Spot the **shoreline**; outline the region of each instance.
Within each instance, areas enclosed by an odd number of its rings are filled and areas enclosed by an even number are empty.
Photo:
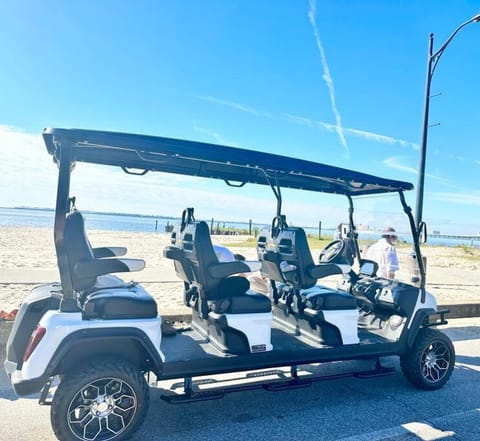
[[[94,216],[90,219],[91,225],[87,225],[88,230],[93,230],[113,232],[123,232],[122,231],[159,234],[166,231],[165,227],[180,222],[179,216],[113,212],[106,212],[87,210],[83,210],[83,214]],[[10,216],[13,222],[18,224],[0,224],[0,228],[52,228],[54,220],[54,208],[30,207],[0,207],[0,216],[5,210],[7,218]],[[435,233],[429,234],[429,238],[441,242],[428,244],[434,246],[446,246],[450,247],[461,246],[480,247],[480,232],[469,234],[457,233],[442,234],[436,229]],[[267,227],[270,223],[252,220],[238,220],[204,219],[210,226],[229,231],[247,231],[250,224],[255,229]],[[376,240],[381,233],[379,230],[360,229],[357,230],[362,240]],[[321,232],[324,239],[332,236],[337,226],[323,227]],[[318,235],[318,226],[302,226],[310,235]],[[410,240],[405,240],[405,237],[410,237],[410,233],[399,232],[400,241],[411,244]],[[49,213],[48,218],[41,215],[35,215],[35,213]],[[10,211],[17,211],[20,213],[11,215]],[[145,220],[152,221],[147,226]],[[454,243],[448,241],[458,241]]]

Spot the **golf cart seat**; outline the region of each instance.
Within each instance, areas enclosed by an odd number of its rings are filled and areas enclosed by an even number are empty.
[[[274,319],[288,329],[292,329],[300,335],[319,343],[334,346],[358,343],[357,329],[358,313],[355,297],[349,293],[338,291],[327,286],[316,285],[316,281],[320,278],[336,274],[342,274],[342,270],[337,265],[329,263],[314,264],[305,232],[302,228],[288,227],[283,220],[279,229],[272,228],[271,242],[267,243],[267,237],[260,235],[257,244],[258,257],[262,265],[262,273],[267,277],[275,281],[274,304],[273,309]]]
[[[189,208],[183,212],[181,225],[176,227],[172,233],[172,244],[164,249],[164,256],[173,259],[177,276],[184,281],[186,302],[192,309],[192,327],[208,339],[221,351],[231,353],[244,353],[263,352],[271,350],[271,328],[272,316],[270,299],[266,296],[249,290],[250,284],[246,278],[235,274],[250,272],[249,267],[243,261],[219,262],[212,244],[208,225],[202,221],[196,222],[193,217],[193,209]]]
[[[285,303],[289,303],[295,312],[302,312],[306,308],[314,310],[341,310],[356,309],[355,298],[350,294],[324,286],[316,285],[317,279],[336,274],[342,274],[341,270],[337,265],[329,263],[314,264],[305,232],[302,228],[286,226],[279,231],[277,236],[272,239],[272,246],[268,250],[265,245],[265,238],[260,236],[258,243],[258,253],[262,266],[261,272],[267,277],[279,283],[279,299]]]
[[[219,262],[212,244],[208,226],[205,222],[192,222],[185,225],[183,230],[175,229],[172,235],[172,245],[163,250],[165,257],[173,259],[177,276],[192,287],[202,292],[203,296],[207,303],[209,312],[235,314],[270,312],[271,308],[270,300],[266,296],[257,293],[246,294],[250,287],[249,281],[244,276],[233,276],[240,273],[249,272],[250,268],[243,262],[238,261],[230,262]]]
[[[64,235],[65,249],[69,272],[73,289],[77,294],[84,318],[89,319],[93,318],[114,319],[149,318],[156,317],[157,313],[156,302],[141,286],[134,282],[127,283],[111,273],[138,271],[145,267],[145,262],[140,259],[129,259],[113,257],[126,252],[126,248],[114,247],[92,248],[87,236],[83,216],[80,211],[75,209],[66,216]]]

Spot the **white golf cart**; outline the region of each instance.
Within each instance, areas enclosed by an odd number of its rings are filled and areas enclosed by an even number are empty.
[[[18,395],[41,392],[39,403],[51,405],[51,423],[56,436],[62,440],[123,440],[130,436],[144,420],[149,404],[148,374],[159,380],[183,379],[182,393],[165,393],[163,398],[170,403],[182,403],[223,397],[224,393],[261,387],[272,390],[303,387],[325,377],[298,376],[299,365],[343,360],[370,359],[374,362],[369,370],[348,373],[366,377],[392,372],[379,363],[379,357],[399,355],[404,375],[416,386],[427,390],[442,387],[449,379],[456,359],[451,341],[431,326],[445,323],[445,311],[437,310],[435,298],[425,291],[425,274],[417,230],[403,194],[413,185],[316,163],[252,150],[149,136],[82,130],[46,129],[43,134],[48,152],[59,166],[54,235],[61,282],[35,287],[20,307],[7,344],[6,370]],[[143,260],[123,258],[125,247],[93,248],[86,234],[82,213],[75,208],[75,200],[70,195],[70,176],[76,161],[120,167],[129,174],[137,176],[156,171],[219,179],[234,187],[251,184],[271,186],[278,202],[271,228],[258,234],[257,248],[259,267],[272,286],[270,297],[251,290],[247,278],[237,275],[251,270],[245,262],[219,262],[213,248],[208,224],[195,220],[193,208],[184,210],[181,223],[171,232],[171,244],[163,252],[184,284],[183,297],[192,312],[191,326],[170,335],[162,335],[162,320],[153,297],[138,283],[121,281],[114,273],[142,270]],[[396,192],[410,225],[419,272],[419,282],[411,284],[376,277],[376,262],[361,259],[353,217],[353,199],[357,196]],[[282,211],[282,187],[343,195],[349,203],[349,232],[346,238],[334,241],[323,250],[317,264],[312,257],[304,229],[288,226]],[[290,376],[273,382],[240,383],[230,387],[199,390],[193,377],[282,367],[290,368]],[[338,275],[339,281],[335,288],[322,283],[322,278]],[[347,375],[342,372],[329,378]]]

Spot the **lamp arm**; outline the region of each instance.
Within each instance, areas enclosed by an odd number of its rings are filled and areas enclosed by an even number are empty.
[[[436,66],[441,56],[445,50],[452,40],[460,30],[469,24],[473,22],[479,21],[480,17],[477,15],[458,26],[456,30],[451,34],[443,44],[436,52],[431,55],[432,67],[431,71],[430,76],[433,76]]]

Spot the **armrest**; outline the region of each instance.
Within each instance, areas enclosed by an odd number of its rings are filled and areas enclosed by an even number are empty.
[[[267,250],[262,253],[262,260],[264,260],[269,262],[278,263],[279,265],[279,257],[278,253],[270,250]]]
[[[127,252],[127,248],[123,247],[97,247],[99,248],[94,248],[92,249],[95,259],[105,258],[109,257],[122,256],[126,254]]]
[[[106,274],[121,272],[130,272],[142,270],[145,266],[145,261],[141,259],[126,259],[106,258],[104,259],[96,259],[92,261],[84,262],[80,262],[75,265],[74,270],[77,276],[83,278],[90,277],[94,277]]]
[[[336,274],[343,274],[342,270],[338,265],[334,264],[327,263],[325,264],[315,265],[309,268],[308,271],[310,277],[317,279]]]
[[[181,260],[185,258],[184,253],[184,251],[180,248],[173,246],[168,246],[164,248],[163,252],[163,256],[169,259],[176,260]]]
[[[210,276],[217,278],[223,278],[235,274],[246,272],[250,272],[250,267],[241,261],[236,261],[234,262],[223,262],[216,264],[211,265],[208,269]]]

